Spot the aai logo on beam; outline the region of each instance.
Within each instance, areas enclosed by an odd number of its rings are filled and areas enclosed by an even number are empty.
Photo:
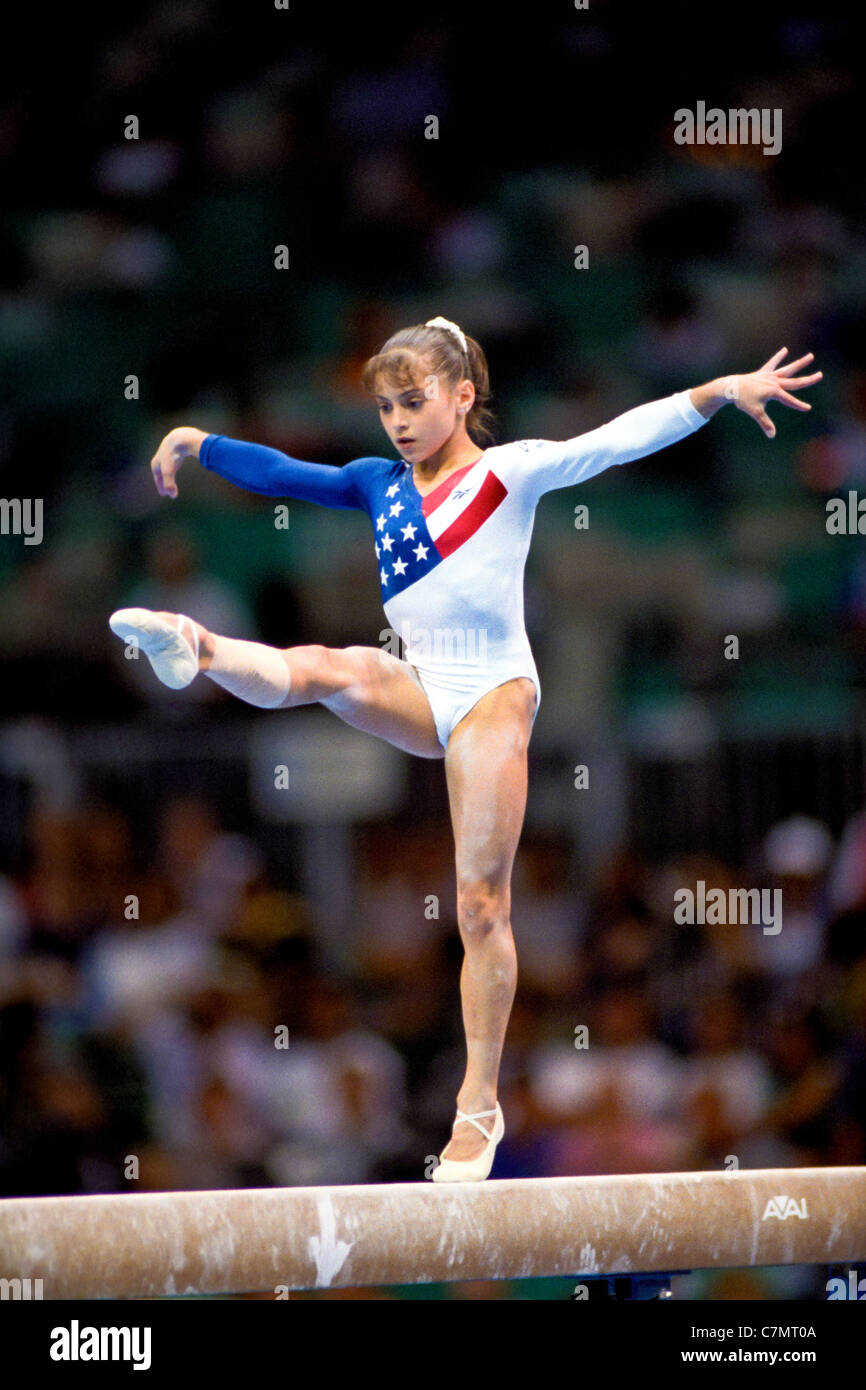
[[[794,1216],[804,1219],[808,1219],[808,1214],[806,1206],[806,1197],[802,1198],[799,1204],[796,1199],[782,1194],[769,1199],[762,1217],[762,1222],[772,1217],[784,1220],[790,1216]]]

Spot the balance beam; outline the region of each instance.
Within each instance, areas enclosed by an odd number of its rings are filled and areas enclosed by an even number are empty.
[[[120,1299],[554,1276],[571,1276],[851,1261],[866,1259],[866,1167],[841,1167],[501,1180],[448,1185],[431,1183],[24,1198],[0,1200],[0,1279],[42,1279],[45,1299]]]

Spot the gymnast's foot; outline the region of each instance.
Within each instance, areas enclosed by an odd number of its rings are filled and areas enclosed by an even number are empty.
[[[140,649],[147,657],[161,682],[173,690],[188,686],[199,671],[208,669],[213,655],[213,636],[204,627],[185,615],[154,611],[143,608],[128,608],[115,611],[109,619],[109,627],[125,642],[135,641]]]
[[[453,1135],[440,1156],[440,1163],[431,1176],[435,1182],[479,1181],[487,1178],[493,1163],[496,1146],[504,1134],[504,1120],[499,1102],[471,1112],[464,1110],[458,1105],[458,1113],[453,1126]]]

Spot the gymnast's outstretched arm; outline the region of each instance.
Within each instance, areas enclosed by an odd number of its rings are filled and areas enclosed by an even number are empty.
[[[162,496],[177,497],[176,471],[186,458],[197,458],[204,466],[244,489],[270,496],[289,497],[316,502],[335,508],[363,508],[364,503],[352,461],[341,467],[298,460],[270,447],[229,438],[182,425],[165,436],[151,462],[151,468],[157,488]]]
[[[723,406],[731,402],[755,420],[769,439],[777,432],[765,406],[772,400],[804,412],[812,407],[791,393],[819,382],[823,374],[796,375],[814,358],[812,352],[784,366],[779,365],[788,350],[783,347],[754,372],[723,378],[635,407],[592,431],[560,443],[541,440],[520,441],[526,457],[522,486],[534,492],[536,500],[547,491],[583,482],[611,466],[634,461],[673,443],[699,428]]]

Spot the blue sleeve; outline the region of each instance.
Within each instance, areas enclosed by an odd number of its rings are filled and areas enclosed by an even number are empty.
[[[353,461],[341,467],[297,460],[271,447],[237,440],[216,434],[208,434],[201,444],[199,458],[202,465],[244,489],[274,497],[288,497],[315,502],[334,508],[355,508],[365,510],[365,500]]]

